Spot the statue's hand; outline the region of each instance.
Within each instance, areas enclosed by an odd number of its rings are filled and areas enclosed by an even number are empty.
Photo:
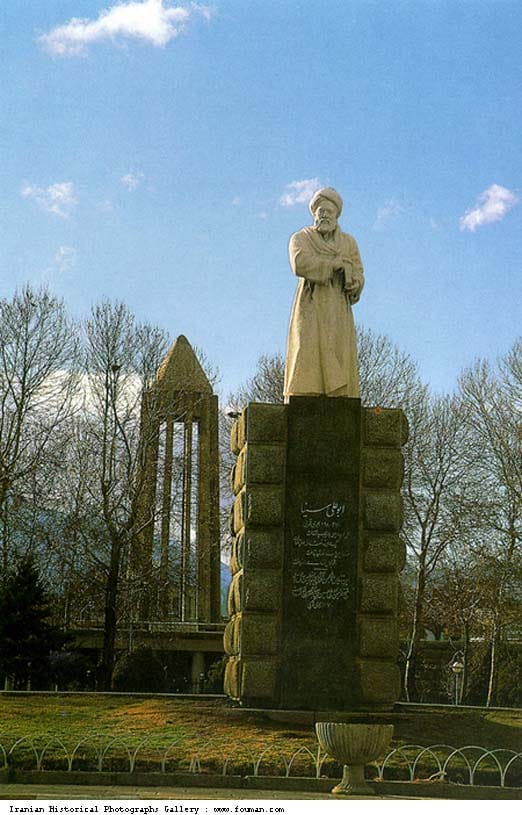
[[[334,268],[331,275],[330,280],[331,285],[336,285],[343,289],[345,284],[345,278],[344,269],[338,267]]]
[[[360,298],[362,287],[360,283],[355,280],[350,280],[345,287],[345,292],[349,300],[350,304],[356,303]]]

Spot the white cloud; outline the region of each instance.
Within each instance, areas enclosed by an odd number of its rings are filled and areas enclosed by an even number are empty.
[[[389,199],[384,204],[377,212],[376,219],[373,225],[373,229],[378,231],[384,228],[388,222],[398,215],[404,212],[404,206],[394,199]]]
[[[52,56],[80,56],[86,53],[88,44],[103,41],[113,41],[127,38],[140,40],[157,47],[164,47],[183,30],[188,21],[195,15],[200,15],[209,20],[213,13],[209,7],[193,3],[187,7],[170,5],[169,0],[133,0],[114,4],[109,8],[101,11],[96,19],[80,18],[73,18],[68,22],[55,28],[37,39]]]
[[[62,275],[70,271],[75,266],[77,253],[76,254],[76,249],[70,246],[64,245],[59,247],[54,257],[55,267]]]
[[[286,185],[285,191],[279,200],[280,205],[286,207],[290,207],[297,204],[308,203],[315,192],[323,186],[318,178],[305,179],[292,182]]]
[[[240,206],[242,202],[240,197],[239,196],[235,196],[232,200],[231,202],[232,206],[236,207]]]
[[[109,199],[103,199],[96,204],[96,208],[103,213],[111,213],[114,211],[114,207],[113,202]]]
[[[22,187],[21,196],[34,200],[43,210],[54,214],[63,218],[68,218],[72,210],[78,201],[73,182],[57,182],[45,188],[30,184],[26,184]]]
[[[191,7],[195,12],[201,14],[208,22],[214,16],[215,12],[215,8],[208,6],[203,5],[195,2],[191,2]]]
[[[144,173],[140,171],[131,171],[125,175],[120,178],[121,183],[131,192],[137,189],[143,181],[145,177]]]
[[[513,192],[506,188],[498,184],[494,184],[479,195],[475,208],[469,210],[461,217],[459,222],[461,231],[468,230],[474,232],[479,226],[501,220],[507,213],[519,200]]]

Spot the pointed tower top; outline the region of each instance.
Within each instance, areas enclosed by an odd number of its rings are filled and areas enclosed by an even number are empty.
[[[190,344],[184,335],[180,335],[174,342],[160,366],[157,373],[156,380],[163,390],[170,392],[179,391],[183,392],[212,393],[212,388],[208,379]]]

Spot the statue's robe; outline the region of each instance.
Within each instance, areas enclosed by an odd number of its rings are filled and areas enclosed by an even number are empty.
[[[288,338],[284,388],[285,402],[290,396],[316,395],[359,397],[359,384],[355,328],[350,299],[344,288],[352,282],[358,287],[351,301],[357,302],[364,283],[364,273],[356,240],[337,226],[331,240],[327,240],[313,227],[307,227],[292,235],[289,245],[290,264],[294,273],[300,278],[292,310]],[[337,262],[342,258],[342,266]]]

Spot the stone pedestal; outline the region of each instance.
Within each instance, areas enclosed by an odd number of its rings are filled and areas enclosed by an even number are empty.
[[[225,651],[229,656],[225,677],[225,692],[244,705],[315,710],[388,710],[399,697],[397,604],[398,577],[404,558],[398,536],[402,518],[400,491],[403,469],[401,446],[406,440],[406,422],[402,411],[362,407],[358,399],[311,397],[294,397],[288,405],[250,404],[232,430],[232,448],[238,457],[232,476],[235,499],[231,522],[234,539],[231,565],[233,578],[229,594],[229,621],[225,633]]]

